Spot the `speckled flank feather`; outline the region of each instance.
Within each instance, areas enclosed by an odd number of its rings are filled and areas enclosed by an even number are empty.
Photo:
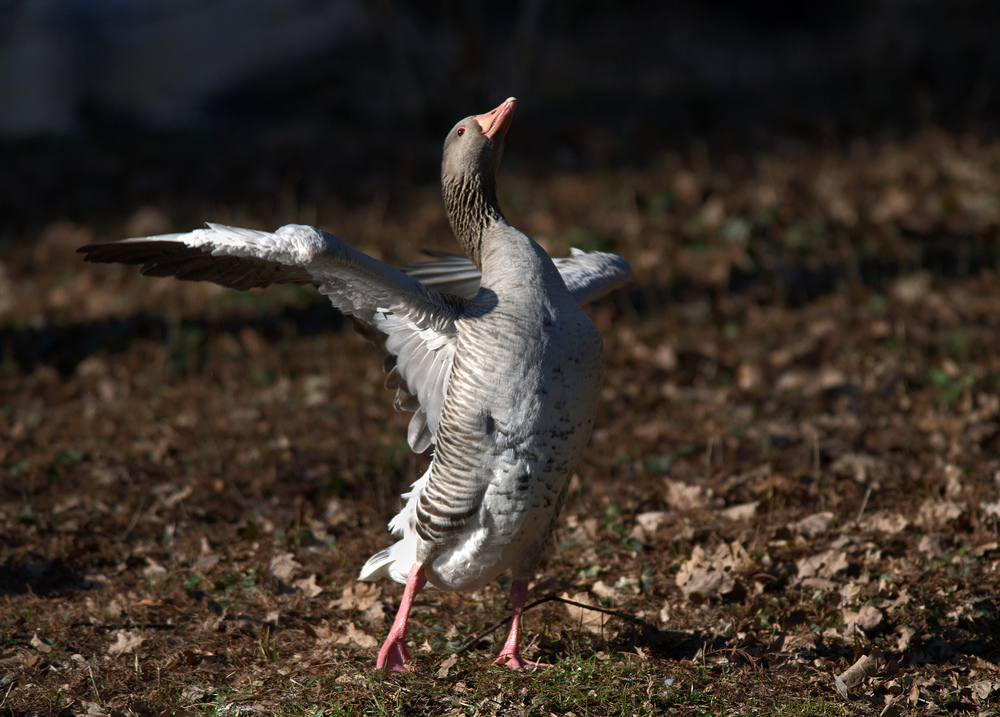
[[[484,233],[491,244],[484,254],[483,288],[457,321],[459,339],[453,360],[448,394],[442,408],[434,459],[421,487],[412,494],[405,509],[413,532],[402,536],[417,546],[400,545],[400,555],[428,564],[429,583],[444,589],[473,589],[511,568],[518,577],[529,575],[534,569],[582,449],[590,435],[602,378],[604,349],[598,332],[570,295],[548,257],[529,238],[501,221]],[[396,576],[407,574],[408,566],[398,566]]]

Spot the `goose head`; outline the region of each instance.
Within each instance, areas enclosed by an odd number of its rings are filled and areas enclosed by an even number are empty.
[[[468,256],[480,268],[481,247],[484,235],[492,225],[505,222],[496,199],[496,176],[503,150],[505,136],[510,125],[517,100],[511,97],[495,109],[485,114],[470,116],[458,122],[445,139],[442,166],[442,189],[446,210],[454,233]]]

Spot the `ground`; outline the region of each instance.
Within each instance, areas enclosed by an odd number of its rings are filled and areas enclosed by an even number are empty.
[[[792,145],[760,154],[714,156],[702,145],[654,159],[648,169],[571,175],[501,174],[501,201],[512,221],[559,255],[572,246],[613,250],[632,261],[637,281],[588,310],[606,339],[606,384],[597,424],[529,598],[550,598],[526,612],[527,654],[554,666],[520,674],[489,666],[505,632],[507,579],[472,594],[422,593],[411,620],[412,670],[385,677],[372,669],[400,596],[401,586],[355,582],[366,557],[390,543],[385,526],[428,458],[411,454],[404,440],[407,415],[394,412],[378,354],[309,288],[285,287],[247,293],[138,275],[134,267],[84,265],[74,249],[90,241],[187,228],[162,205],[97,222],[52,219],[33,243],[5,247],[0,273],[0,715],[395,714],[423,715],[994,714],[1000,695],[1000,546],[1000,143],[929,130],[902,140],[819,148]],[[455,250],[434,186],[366,206],[305,207],[299,216],[396,265],[419,259],[420,247]],[[206,207],[203,218],[270,228],[280,221],[261,206]]]

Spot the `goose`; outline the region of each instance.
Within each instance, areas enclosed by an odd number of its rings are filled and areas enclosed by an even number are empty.
[[[448,134],[443,148],[442,190],[448,218],[465,256],[433,253],[431,260],[396,269],[370,257],[316,227],[290,224],[271,232],[212,224],[190,232],[91,244],[80,248],[87,261],[139,264],[144,275],[213,282],[241,291],[281,283],[313,284],[387,352],[387,386],[396,391],[395,407],[413,413],[406,432],[410,447],[419,454],[433,448],[428,468],[402,497],[403,505],[388,527],[399,540],[367,561],[359,574],[362,582],[388,578],[405,585],[399,609],[377,658],[376,669],[405,670],[409,655],[406,646],[407,623],[414,598],[425,586],[452,591],[476,591],[510,569],[512,624],[494,663],[515,669],[539,666],[520,654],[521,619],[528,589],[563,502],[570,479],[592,431],[604,371],[604,342],[580,306],[626,283],[632,274],[627,260],[609,253],[576,251],[554,261],[540,245],[506,221],[496,198],[496,173],[517,100],[512,97],[490,112],[461,119]]]

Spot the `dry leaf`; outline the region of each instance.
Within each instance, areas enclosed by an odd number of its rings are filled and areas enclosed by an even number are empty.
[[[665,625],[669,623],[671,618],[671,606],[669,601],[665,601],[659,612],[658,616],[661,624]]]
[[[873,606],[867,605],[862,607],[857,612],[847,609],[843,609],[843,616],[845,624],[844,634],[850,636],[855,632],[855,627],[859,628],[867,634],[879,627],[882,623],[884,617],[882,611]]]
[[[822,367],[818,373],[817,380],[817,388],[822,391],[829,391],[847,385],[849,381],[846,375],[838,369],[832,366],[827,365]]]
[[[961,517],[965,510],[965,504],[951,501],[941,501],[927,500],[922,505],[919,512],[918,522],[929,528],[943,528],[949,523]]]
[[[912,305],[927,295],[930,290],[932,277],[930,272],[920,271],[897,279],[890,287],[890,293],[892,297],[907,305]]]
[[[847,695],[846,690],[861,684],[864,679],[875,675],[884,661],[882,653],[878,648],[874,648],[870,654],[861,656],[856,662],[838,677],[838,691],[841,691],[841,684],[845,687],[841,693],[846,699]]]
[[[987,553],[996,551],[1000,548],[1000,544],[996,541],[992,541],[977,546],[970,551],[969,554],[974,557],[979,558],[983,557]]]
[[[136,602],[132,605],[133,609],[141,607],[158,607],[163,605],[165,603],[161,600],[155,600],[146,598],[148,599],[143,599]]]
[[[666,501],[669,505],[679,510],[693,510],[704,508],[713,496],[713,492],[704,486],[690,485],[679,480],[666,479],[667,494]]]
[[[849,694],[848,689],[841,676],[837,675],[834,675],[835,685],[836,688],[841,697],[845,700],[849,698]]]
[[[873,482],[871,473],[877,476],[884,468],[885,462],[881,459],[870,455],[849,453],[838,457],[830,466],[830,471],[839,477],[852,478],[859,483],[869,483]]]
[[[792,531],[808,539],[811,539],[826,532],[833,527],[835,518],[834,514],[829,511],[822,512],[813,514],[803,519],[792,525]]]
[[[439,667],[435,675],[437,679],[443,679],[447,678],[450,668],[455,666],[458,661],[457,655],[453,654],[440,663]]]
[[[614,588],[608,585],[599,579],[591,588],[591,592],[600,599],[608,602],[612,605],[616,605],[621,597],[619,592]]]
[[[315,598],[323,592],[323,588],[322,588],[316,584],[316,574],[310,574],[308,577],[297,580],[292,583],[292,587],[293,587],[299,590],[308,598]]]
[[[779,376],[775,382],[775,391],[779,393],[800,393],[804,392],[807,385],[810,381],[810,374],[804,371],[796,370],[787,370]]]
[[[207,572],[222,560],[221,556],[215,553],[211,553],[199,557],[194,563],[193,567],[202,572]]]
[[[381,587],[375,583],[359,582],[344,588],[341,598],[331,601],[330,606],[342,610],[356,610],[364,612],[373,606],[381,597]]]
[[[839,590],[843,605],[848,605],[857,602],[860,594],[864,586],[860,581],[848,581],[841,583]]]
[[[115,635],[115,642],[107,648],[107,654],[114,656],[133,652],[137,648],[144,642],[145,638],[137,632],[131,631],[118,631]]]
[[[323,620],[316,624],[306,624],[304,630],[307,634],[321,641],[330,641],[336,637],[327,620]]]
[[[744,391],[750,391],[756,388],[761,384],[762,378],[762,373],[760,367],[755,363],[743,362],[737,367],[736,376],[736,382],[738,387]]]
[[[272,559],[269,565],[269,569],[272,575],[282,582],[287,583],[301,570],[302,565],[294,560],[294,553],[285,553],[277,556]]]
[[[142,571],[143,577],[150,580],[154,580],[161,577],[166,574],[167,570],[151,558],[146,557],[147,565]]]
[[[899,220],[911,214],[913,210],[914,202],[913,195],[900,186],[894,184],[887,187],[880,198],[871,209],[870,217],[875,223],[883,224]],[[914,302],[926,292],[923,279],[926,272],[919,272],[897,280],[891,290],[893,295],[906,303]],[[907,284],[917,284],[919,288],[910,288]],[[929,274],[925,286],[929,288],[930,283]]]
[[[176,506],[177,504],[186,499],[193,493],[193,486],[187,486],[182,489],[177,490],[167,496],[161,495],[149,510],[154,513],[164,509],[170,509]]]
[[[360,630],[351,622],[346,622],[346,632],[335,639],[336,644],[353,644],[366,649],[378,646],[378,640]]]
[[[636,514],[635,518],[636,524],[640,527],[646,536],[652,536],[660,526],[668,519],[670,514],[665,511],[653,511]]]
[[[369,624],[374,625],[384,623],[386,616],[383,605],[381,601],[375,601],[368,609],[364,611],[364,620]]]
[[[963,481],[965,474],[963,470],[954,464],[949,463],[945,465],[942,471],[946,482],[945,493],[945,498],[949,500],[956,500],[966,491]]]
[[[52,651],[52,647],[44,641],[36,634],[33,634],[30,643],[31,646],[43,654],[47,654]]]
[[[99,703],[83,700],[81,702],[81,706],[85,708],[85,715],[88,717],[103,717],[110,713],[99,705]]]
[[[899,533],[906,529],[909,525],[909,521],[900,514],[896,513],[879,513],[867,516],[860,523],[861,527],[869,531],[885,533],[889,535],[894,535]]]
[[[894,703],[889,703],[882,711],[879,717],[900,717],[901,713],[899,707]]]
[[[798,560],[796,564],[800,579],[812,577],[831,578],[838,573],[847,569],[849,565],[845,551],[837,550],[830,550]]]
[[[1000,681],[985,679],[970,684],[970,690],[972,695],[976,701],[985,702],[996,692],[1000,691]]]
[[[122,600],[116,597],[113,597],[104,605],[103,610],[104,615],[109,618],[115,619],[119,617],[124,613],[126,608]]]
[[[605,613],[567,604],[565,606],[571,620],[585,629],[596,634],[602,634],[607,617]],[[595,605],[586,592],[581,592],[571,596],[564,592],[560,597],[564,599],[587,605]]]
[[[735,578],[735,574],[749,571],[754,566],[742,545],[722,543],[712,554],[708,554],[699,544],[694,547],[691,557],[680,566],[675,579],[678,586],[687,598],[693,602],[702,602],[717,597],[732,596],[742,590],[742,586]]]
[[[728,520],[736,522],[745,522],[751,520],[756,514],[760,501],[754,501],[746,503],[732,506],[719,511],[719,515]]]
[[[905,652],[910,647],[913,637],[918,633],[914,628],[908,625],[902,625],[897,628],[897,630],[900,634],[896,646],[899,653]]]
[[[940,535],[934,534],[927,534],[922,536],[918,543],[917,550],[931,558],[936,558],[944,555],[944,550],[941,543],[941,539]]]

